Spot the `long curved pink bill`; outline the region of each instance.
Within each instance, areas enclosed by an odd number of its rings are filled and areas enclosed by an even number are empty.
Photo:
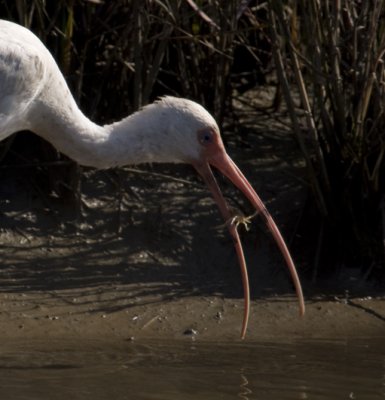
[[[233,224],[227,224],[230,233],[234,243],[240,267],[241,273],[244,296],[244,313],[241,331],[241,338],[244,339],[247,329],[250,311],[250,294],[248,274],[242,244],[235,225]],[[210,190],[226,222],[229,221],[232,216],[215,178],[208,164],[204,163],[205,164],[196,164],[194,165],[198,172],[202,177]]]
[[[207,184],[226,222],[230,222],[233,217],[211,170],[209,163],[219,170],[223,174],[245,195],[257,211],[262,215],[280,250],[287,264],[294,284],[299,304],[299,312],[301,316],[305,314],[305,306],[301,284],[293,261],[285,242],[275,222],[262,201],[239,169],[225,151],[220,151],[208,158],[207,162],[199,163],[195,163],[194,166]],[[245,337],[248,323],[250,308],[250,296],[249,283],[246,263],[242,246],[235,224],[229,223],[227,225],[230,233],[233,239],[237,254],[241,271],[244,294],[244,314],[241,333],[241,339]]]
[[[239,169],[229,156],[225,153],[220,153],[210,160],[210,163],[226,176],[230,181],[242,191],[258,212],[262,215],[280,250],[285,260],[290,272],[295,288],[299,304],[299,312],[302,317],[305,312],[305,306],[301,284],[292,258],[284,240],[275,222],[262,201]]]

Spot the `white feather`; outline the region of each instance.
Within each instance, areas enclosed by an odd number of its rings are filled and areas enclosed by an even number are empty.
[[[0,141],[18,130],[28,129],[50,142],[61,152],[83,165],[104,168],[149,162],[184,162],[193,160],[199,157],[200,147],[196,134],[197,130],[209,127],[219,131],[213,118],[203,107],[189,100],[172,97],[164,97],[119,122],[104,126],[99,126],[88,119],[79,109],[54,59],[40,40],[30,31],[16,24],[0,19]]]

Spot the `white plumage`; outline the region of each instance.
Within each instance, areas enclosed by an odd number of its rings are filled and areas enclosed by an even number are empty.
[[[185,133],[188,128],[192,133],[209,125],[218,130],[214,120],[204,108],[189,100],[170,97],[166,97],[119,122],[105,126],[99,126],[88,119],[77,106],[64,78],[51,54],[37,37],[25,28],[7,21],[0,21],[0,140],[19,130],[30,130],[50,142],[61,152],[83,165],[104,168],[147,162],[178,162],[185,161],[186,157],[197,157],[197,147]]]
[[[239,218],[233,215],[221,193],[210,167],[214,166],[230,179],[245,195],[264,218],[278,245],[288,265],[299,298],[300,314],[304,314],[304,303],[301,287],[294,264],[284,241],[275,223],[251,185],[225,151],[215,119],[201,106],[190,100],[171,97],[165,97],[118,122],[104,126],[99,126],[87,118],[80,110],[70,92],[65,80],[52,56],[40,40],[30,31],[16,24],[6,21],[0,20],[0,140],[20,130],[30,130],[51,143],[60,151],[81,164],[98,168],[106,168],[146,162],[182,162],[191,163],[206,182],[226,221],[230,233],[233,238],[241,269],[245,300],[245,310],[241,336],[245,336],[249,314],[249,288],[247,271],[241,243],[237,230]]]

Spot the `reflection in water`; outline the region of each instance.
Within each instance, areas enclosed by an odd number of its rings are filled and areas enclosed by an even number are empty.
[[[171,343],[158,342],[128,343],[114,345],[96,342],[88,343],[39,342],[25,343],[0,343],[0,399],[24,400],[103,399],[158,400],[191,400],[240,399],[244,400],[277,399],[281,400],[290,399],[335,400],[348,399],[367,400],[384,399],[385,344],[382,339],[371,338],[358,340],[306,341],[287,343],[234,343],[212,344],[183,342]]]
[[[249,400],[248,394],[249,395],[253,394],[252,393],[252,391],[248,388],[248,384],[249,384],[248,380],[243,373],[240,374],[241,380],[240,389],[241,389],[238,395],[238,397],[242,399],[243,400]]]

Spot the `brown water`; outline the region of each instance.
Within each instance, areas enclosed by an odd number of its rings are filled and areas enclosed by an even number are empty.
[[[385,340],[378,338],[363,338],[351,340],[306,340],[289,343],[260,342],[256,343],[217,343],[181,342],[177,343],[153,342],[127,342],[107,346],[101,342],[58,342],[0,343],[0,400],[40,399],[109,399],[183,400],[196,399],[280,399],[361,399],[368,400],[385,398]]]

